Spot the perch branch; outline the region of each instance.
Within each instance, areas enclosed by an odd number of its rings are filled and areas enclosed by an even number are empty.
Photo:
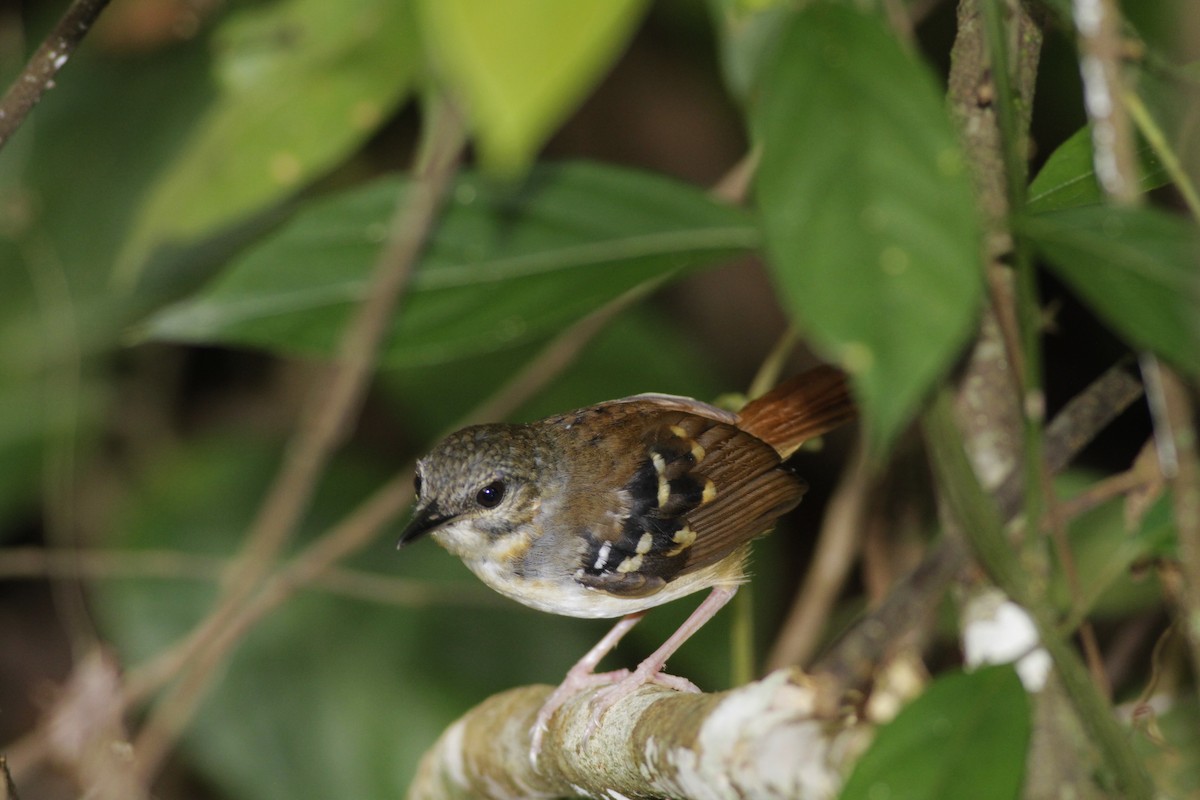
[[[545,686],[522,687],[489,698],[449,727],[422,760],[408,794],[409,800],[578,796],[611,798],[624,796],[728,799],[747,798],[832,798],[838,789],[846,759],[858,749],[852,745],[864,736],[863,730],[822,718],[817,712],[819,689],[796,671],[780,670],[757,682],[724,693],[709,695],[679,693],[649,684],[611,708],[596,731],[583,742],[591,717],[591,692],[581,693],[560,710],[537,769],[528,761],[529,735],[535,716],[552,688]]]

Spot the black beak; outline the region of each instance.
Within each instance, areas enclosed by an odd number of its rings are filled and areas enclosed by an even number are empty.
[[[411,521],[401,534],[397,543],[397,550],[403,547],[435,529],[443,523],[452,518],[453,515],[443,514],[433,501],[422,508],[418,509]]]

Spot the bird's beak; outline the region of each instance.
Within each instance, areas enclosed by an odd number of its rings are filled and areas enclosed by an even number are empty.
[[[397,543],[397,549],[401,548],[430,532],[454,516],[442,513],[435,502],[430,502],[427,506],[418,508],[412,520],[401,534]]]

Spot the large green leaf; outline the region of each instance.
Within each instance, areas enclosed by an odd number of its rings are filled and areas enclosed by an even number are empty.
[[[744,101],[753,96],[762,64],[770,58],[782,32],[782,25],[792,11],[790,4],[783,0],[765,0],[750,2],[743,0],[707,0],[708,10],[718,37],[719,53],[725,84],[737,99]]]
[[[148,187],[135,215],[130,237],[117,264],[118,279],[128,284],[135,277],[152,248],[169,240],[192,240],[290,193],[352,152],[384,121],[410,89],[418,61],[415,27],[407,0],[347,0],[333,4],[319,0],[280,0],[270,3],[236,4],[211,33],[208,97],[188,127],[177,132],[174,153]]]
[[[499,3],[488,0],[422,0],[422,10],[426,49],[467,103],[484,167],[511,175],[528,167],[536,152],[622,50],[646,4],[645,0],[513,0]]]
[[[636,285],[745,251],[757,244],[758,231],[744,212],[712,202],[696,189],[654,176],[587,163],[540,167],[516,190],[493,185],[477,176],[463,176],[415,274],[383,355],[386,366],[438,363],[497,350],[551,334]],[[364,286],[397,196],[407,185],[392,178],[315,203],[277,235],[247,255],[199,296],[165,310],[149,321],[145,332],[153,338],[247,344],[290,353],[329,353]]]
[[[913,415],[921,399],[970,337],[982,293],[980,228],[964,161],[938,87],[929,71],[892,37],[883,22],[845,6],[817,3],[793,18],[764,74],[761,103],[753,118],[763,151],[756,184],[771,268],[788,308],[823,352],[851,372],[874,450],[884,449]]]
[[[1052,153],[1030,186],[1026,208],[1027,213],[1040,213],[1087,205],[1097,205],[1104,202],[1105,196],[1095,175],[1091,126],[1085,126],[1070,137]],[[1141,168],[1139,186],[1145,192],[1164,185],[1170,181],[1165,170],[1149,145],[1141,141],[1138,150]]]
[[[1200,374],[1200,230],[1180,218],[1152,208],[1123,208],[1095,206],[1029,216],[1019,220],[1019,230],[1038,248],[1056,274],[1086,303],[1132,345],[1151,350],[1192,375]]]
[[[841,795],[841,800],[868,800],[885,796],[891,800],[1011,800],[1019,796],[1031,727],[1029,701],[1018,677],[1010,664],[943,676],[932,683],[920,697],[903,709],[893,721],[880,729],[874,742],[855,767]]]

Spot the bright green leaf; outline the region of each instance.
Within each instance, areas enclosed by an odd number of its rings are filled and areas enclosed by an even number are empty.
[[[131,235],[117,265],[119,282],[132,283],[152,248],[166,241],[195,239],[291,193],[356,149],[397,106],[411,86],[419,53],[408,2],[389,0],[349,0],[332,4],[321,0],[280,0],[272,3],[236,5],[211,34],[211,98],[197,117],[178,135],[178,151],[148,188],[138,209]]]
[[[509,176],[525,170],[539,148],[580,101],[624,47],[642,13],[646,0],[507,0],[422,0],[425,46],[455,88],[465,99],[484,167]]]
[[[982,294],[980,232],[971,184],[941,93],[931,74],[892,37],[882,21],[840,5],[816,4],[796,16],[780,42],[776,59],[766,69],[760,104],[754,119],[763,150],[756,184],[771,269],[788,308],[821,351],[850,370],[862,408],[873,449],[884,450],[915,412],[920,400],[970,338]]]
[[[495,351],[551,334],[633,287],[755,247],[758,233],[746,213],[711,201],[700,191],[656,176],[580,163],[537,168],[522,187],[501,188],[473,175],[461,177],[413,279],[382,356],[385,366],[432,364]],[[275,236],[248,254],[199,296],[165,310],[148,321],[146,335],[160,339],[247,344],[288,353],[329,353],[366,282],[398,193],[406,186],[392,178],[315,203]]]
[[[946,675],[934,681],[919,698],[903,709],[893,721],[881,728],[870,748],[857,763],[840,796],[840,800],[872,800],[885,797],[889,800],[1009,800],[1019,797],[1031,727],[1029,700],[1011,665],[982,668],[974,672]]]
[[[1091,127],[1084,127],[1070,137],[1052,153],[1030,186],[1026,210],[1030,215],[1080,206],[1102,204],[1105,196],[1095,176]],[[1138,150],[1141,166],[1139,185],[1143,192],[1163,186],[1170,181],[1166,172],[1148,144],[1140,142]]]
[[[1200,231],[1191,223],[1156,209],[1095,206],[1036,215],[1019,219],[1019,230],[1040,250],[1053,270],[1090,307],[1132,345],[1152,351],[1191,374],[1200,376]]]

